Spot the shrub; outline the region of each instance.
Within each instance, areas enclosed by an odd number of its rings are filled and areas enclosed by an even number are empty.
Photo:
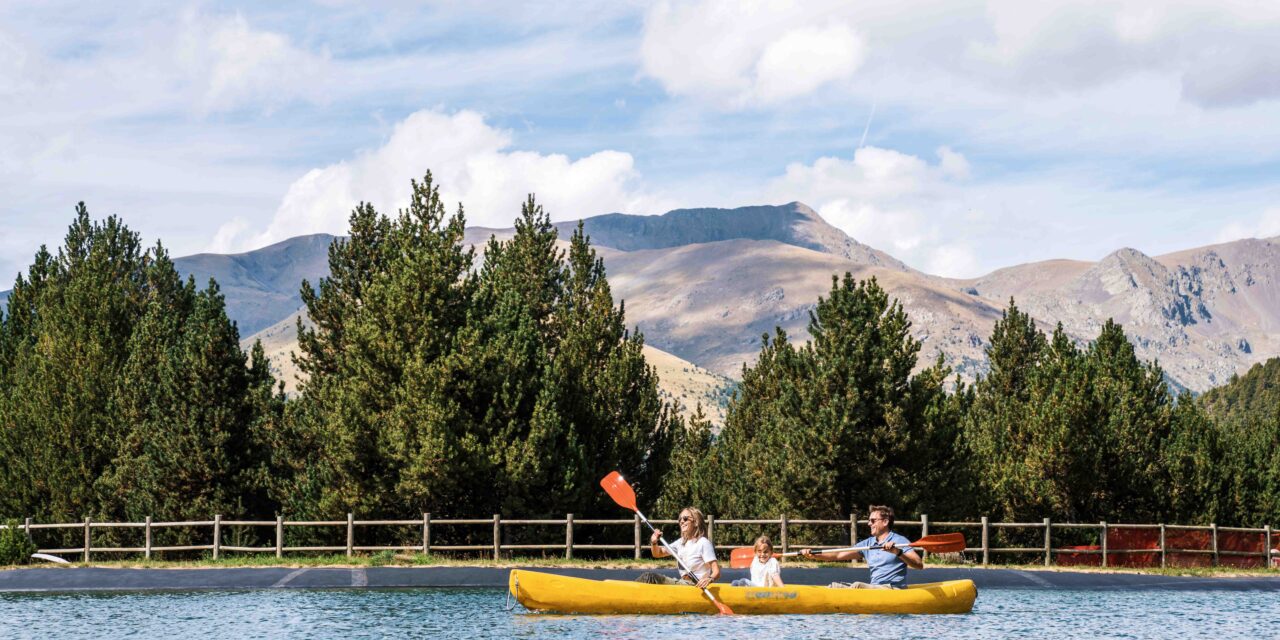
[[[5,529],[0,529],[0,566],[9,565],[26,564],[30,562],[31,555],[36,552],[37,548],[29,539],[17,520],[9,520]]]

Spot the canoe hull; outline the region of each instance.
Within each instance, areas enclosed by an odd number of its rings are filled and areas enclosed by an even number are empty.
[[[712,585],[709,590],[737,614],[814,614],[837,613],[864,614],[955,614],[971,612],[977,594],[976,585],[970,580],[951,581],[916,585],[894,590],[835,589],[812,586],[791,586],[775,588],[734,587],[726,585]],[[562,613],[607,614],[646,614],[717,613],[716,609],[699,589],[689,586],[656,585],[616,580],[592,580],[525,570],[512,570],[509,577],[509,591],[526,609]]]

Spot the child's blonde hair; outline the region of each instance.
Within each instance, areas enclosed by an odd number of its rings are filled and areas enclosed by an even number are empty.
[[[772,553],[774,549],[771,539],[766,535],[760,535],[755,541],[753,548],[758,551],[762,545],[768,548],[768,552]]]

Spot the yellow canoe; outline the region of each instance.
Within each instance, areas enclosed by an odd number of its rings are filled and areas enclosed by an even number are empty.
[[[776,588],[734,587],[715,583],[709,588],[715,596],[739,614],[813,614],[836,613],[865,614],[954,614],[971,612],[978,591],[972,580],[954,580],[945,582],[911,585],[904,589],[884,590],[840,589],[812,586],[791,586]],[[643,614],[716,613],[716,609],[699,589],[691,586],[655,585],[637,582],[610,580],[592,580],[525,570],[512,570],[509,577],[509,592],[525,607],[532,610],[566,613],[604,614]]]

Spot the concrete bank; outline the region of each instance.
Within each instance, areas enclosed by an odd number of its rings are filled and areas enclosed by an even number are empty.
[[[37,568],[0,571],[0,593],[183,590],[228,590],[298,588],[429,588],[442,587],[505,588],[509,569],[474,567],[269,568],[143,569],[90,568]],[[1248,577],[1189,577],[1109,573],[1018,570],[1010,569],[933,568],[910,573],[912,583],[970,578],[982,589],[1198,590],[1238,591],[1243,590],[1280,591],[1280,575]],[[867,570],[826,567],[787,569],[783,575],[789,584],[824,585],[834,581],[867,580]],[[542,571],[596,579],[633,580],[642,570],[620,569],[535,568]],[[723,581],[747,576],[746,570],[725,570]]]

